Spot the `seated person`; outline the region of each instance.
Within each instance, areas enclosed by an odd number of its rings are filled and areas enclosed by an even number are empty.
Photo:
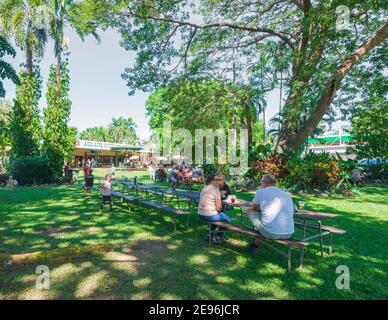
[[[201,183],[202,181],[203,175],[203,171],[201,165],[197,165],[193,170],[193,182],[196,183]]]
[[[247,213],[250,220],[255,229],[259,231],[264,237],[271,239],[287,239],[291,237],[294,232],[294,221],[293,217],[294,211],[293,201],[289,193],[276,187],[276,179],[273,175],[267,174],[263,176],[261,183],[261,189],[257,191],[252,203],[253,209],[248,209]],[[254,250],[260,245],[260,240],[256,239],[253,243],[250,244],[250,249]]]
[[[167,173],[165,168],[163,164],[164,163],[159,163],[158,168],[156,171],[156,175],[160,182],[165,182],[167,177]]]
[[[199,202],[198,209],[198,214],[199,218],[203,221],[210,222],[222,221],[226,222],[231,223],[230,219],[222,210],[221,202],[220,183],[220,178],[215,174],[210,174],[206,179],[206,187],[202,189]],[[223,242],[225,234],[225,228],[220,227],[217,233],[211,240],[213,242],[217,244],[221,244]],[[216,230],[217,226],[211,224],[211,228],[212,234]],[[209,233],[205,238],[206,241],[209,241]]]
[[[189,166],[185,169],[183,170],[182,174],[182,178],[183,182],[189,183],[190,181],[191,183],[191,178],[193,174],[193,168],[191,165]]]
[[[358,184],[362,182],[363,180],[363,176],[360,170],[356,168],[352,170],[351,175],[351,180],[352,184]]]
[[[221,200],[226,200],[231,194],[231,190],[229,186],[225,183],[225,177],[222,175],[220,175],[220,186]],[[230,210],[234,208],[229,205],[222,204],[222,211]]]
[[[185,164],[186,163],[182,162],[177,166],[178,171],[181,173],[182,173],[185,168]]]
[[[175,190],[176,188],[179,184],[180,178],[181,180],[181,175],[177,167],[174,167],[171,172],[170,174],[169,181],[172,185],[172,190]]]
[[[94,170],[90,169],[88,175],[85,177],[84,192],[89,198],[91,194],[91,188],[93,187],[94,179],[93,171]]]

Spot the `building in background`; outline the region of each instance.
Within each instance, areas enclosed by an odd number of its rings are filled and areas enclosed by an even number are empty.
[[[72,159],[72,163],[77,166],[82,166],[83,162],[94,158],[98,167],[107,167],[113,164],[118,167],[131,166],[139,166],[137,165],[148,163],[150,155],[144,148],[140,141],[132,145],[126,144],[112,143],[100,141],[78,140],[76,142],[76,149],[73,153]]]
[[[352,146],[351,142],[352,140],[351,136],[347,134],[339,134],[337,135],[329,135],[321,136],[314,138],[308,140],[307,147],[307,151],[312,151],[316,153],[320,153],[325,152],[330,154],[334,154],[338,153],[344,160],[349,158],[353,159],[357,156],[352,153],[348,153],[347,149]]]

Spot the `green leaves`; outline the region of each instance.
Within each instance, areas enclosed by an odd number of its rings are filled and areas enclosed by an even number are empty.
[[[80,133],[80,138],[85,140],[89,140],[102,141],[116,143],[126,143],[130,144],[134,143],[137,138],[136,131],[137,126],[134,122],[132,118],[126,118],[121,117],[117,118],[112,118],[112,122],[106,127],[101,126],[99,127],[88,128]]]
[[[63,161],[68,158],[75,147],[75,142],[74,131],[67,126],[70,118],[71,102],[68,96],[69,94],[69,86],[70,80],[68,68],[68,61],[63,61],[60,66],[60,82],[57,81],[57,66],[51,66],[47,85],[48,88],[46,96],[47,102],[47,106],[43,112],[43,121],[45,125],[43,134],[44,140],[42,148],[42,153],[53,173],[56,178],[61,177],[62,173]]]
[[[4,37],[0,36],[0,97],[4,97],[5,95],[5,91],[2,82],[2,80],[6,79],[10,80],[16,84],[19,82],[18,77],[15,71],[11,65],[11,64],[6,62],[2,60],[3,57],[7,55],[12,55],[10,56],[14,57],[16,53],[12,46],[10,45]]]
[[[13,158],[36,155],[39,151],[42,130],[40,122],[38,105],[41,94],[41,81],[39,69],[35,67],[33,74],[29,74],[25,71],[21,71],[19,75],[20,84],[17,88],[11,115],[11,124],[10,122],[12,152],[11,157]]]

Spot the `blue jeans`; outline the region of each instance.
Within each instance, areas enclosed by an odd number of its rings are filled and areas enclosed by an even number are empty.
[[[224,222],[231,223],[231,219],[224,213],[223,212],[219,212],[219,213],[210,216],[204,215],[198,215],[201,220],[207,222]],[[225,228],[221,227],[219,227],[219,231],[217,233],[218,236],[223,236],[225,233]],[[216,230],[217,226],[215,225],[211,225],[211,230],[212,232]]]

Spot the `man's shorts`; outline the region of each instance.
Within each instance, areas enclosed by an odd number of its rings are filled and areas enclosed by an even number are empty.
[[[261,220],[261,214],[258,212],[252,211],[248,216],[252,224],[257,231],[259,231],[262,236],[269,239],[289,239],[292,235],[292,233],[283,235],[274,234],[265,230]]]

